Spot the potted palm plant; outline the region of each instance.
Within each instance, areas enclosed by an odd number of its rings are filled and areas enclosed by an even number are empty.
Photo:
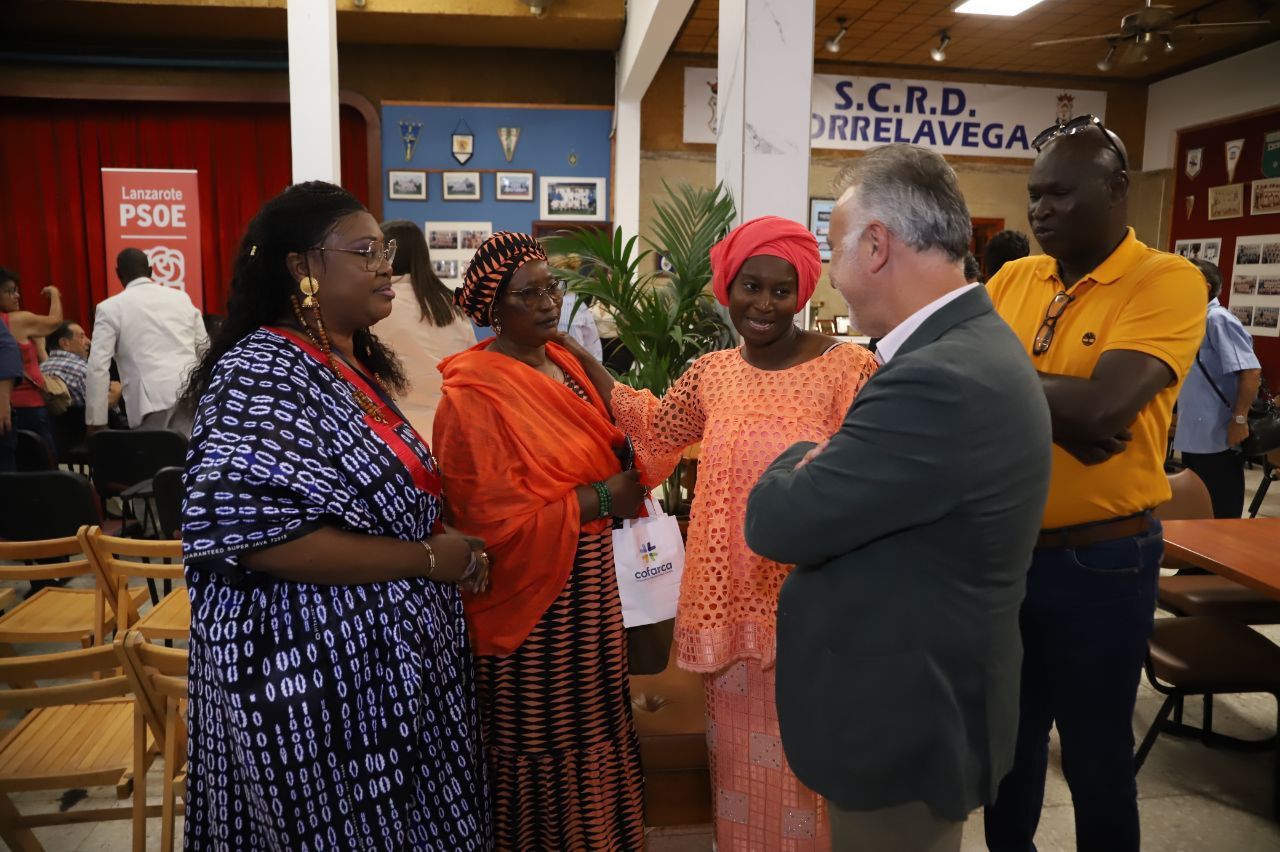
[[[581,270],[560,270],[572,292],[601,302],[616,318],[619,340],[634,356],[634,364],[616,378],[630,386],[646,389],[661,397],[698,356],[734,344],[734,335],[707,289],[711,278],[710,250],[730,230],[736,212],[732,198],[722,184],[710,189],[680,184],[673,188],[664,184],[666,198],[655,202],[654,239],[645,241],[649,247],[640,249],[638,236],[625,237],[619,227],[611,234],[600,230],[569,231],[548,240],[548,249],[555,254],[575,254],[583,261]],[[675,516],[688,512],[680,502],[683,461],[667,480],[664,490],[667,511]],[[654,253],[665,259],[667,269],[652,270]]]

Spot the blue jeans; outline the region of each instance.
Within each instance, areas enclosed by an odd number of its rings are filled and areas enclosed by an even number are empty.
[[[1056,723],[1061,741],[1063,772],[1072,793],[1078,849],[1137,852],[1140,842],[1132,721],[1138,684],[1153,624],[1157,580],[1163,550],[1162,527],[1157,520],[1144,534],[1074,549],[1035,550],[1020,618],[1024,646],[1018,739],[1014,766],[1001,784],[996,802],[986,807],[985,818],[986,842],[991,852],[1027,852],[1035,849],[1033,841],[1042,808],[1051,727]]]

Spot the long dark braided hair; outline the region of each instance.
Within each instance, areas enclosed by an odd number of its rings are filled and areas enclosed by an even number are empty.
[[[250,223],[237,251],[225,320],[206,353],[192,373],[180,403],[188,410],[193,410],[209,384],[218,361],[248,335],[265,325],[272,325],[291,313],[290,297],[300,292],[285,263],[289,253],[305,251],[320,244],[340,219],[352,213],[365,212],[363,205],[348,191],[327,182],[313,181],[293,185],[266,203]],[[409,385],[397,357],[367,329],[358,329],[353,336],[354,353],[361,363],[398,393],[405,391]]]

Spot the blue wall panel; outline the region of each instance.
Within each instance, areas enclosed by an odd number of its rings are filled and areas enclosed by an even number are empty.
[[[382,190],[385,219],[409,219],[421,225],[427,221],[491,221],[495,230],[530,231],[532,221],[539,219],[539,183],[543,176],[610,177],[612,110],[499,106],[495,107],[388,105],[382,107]],[[400,169],[493,170],[534,171],[534,200],[525,202],[495,201],[495,174],[481,173],[482,197],[480,201],[442,201],[442,176],[438,173],[427,174],[428,201],[392,201],[388,196],[387,171]],[[474,135],[474,156],[463,166],[452,157],[451,135],[463,120]],[[399,125],[402,120],[423,123],[412,159],[406,161]],[[506,126],[519,127],[521,131],[514,158],[506,163],[497,129]],[[605,211],[610,210],[612,187],[606,187]],[[576,166],[569,165],[570,152],[578,154]]]

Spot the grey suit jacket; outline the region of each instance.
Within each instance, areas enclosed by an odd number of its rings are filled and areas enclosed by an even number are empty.
[[[1012,763],[1018,716],[1021,646],[1018,619],[1028,569],[1048,490],[1051,452],[1050,418],[1041,384],[1016,336],[996,314],[984,288],[963,294],[928,318],[862,390],[830,444],[817,459],[797,472],[794,465],[813,444],[795,444],[766,471],[749,497],[745,540],[760,555],[797,566],[782,587],[778,613],[777,702],[784,748],[792,769],[806,785],[847,809],[869,810],[922,800],[940,815],[957,821],[993,797]]]

